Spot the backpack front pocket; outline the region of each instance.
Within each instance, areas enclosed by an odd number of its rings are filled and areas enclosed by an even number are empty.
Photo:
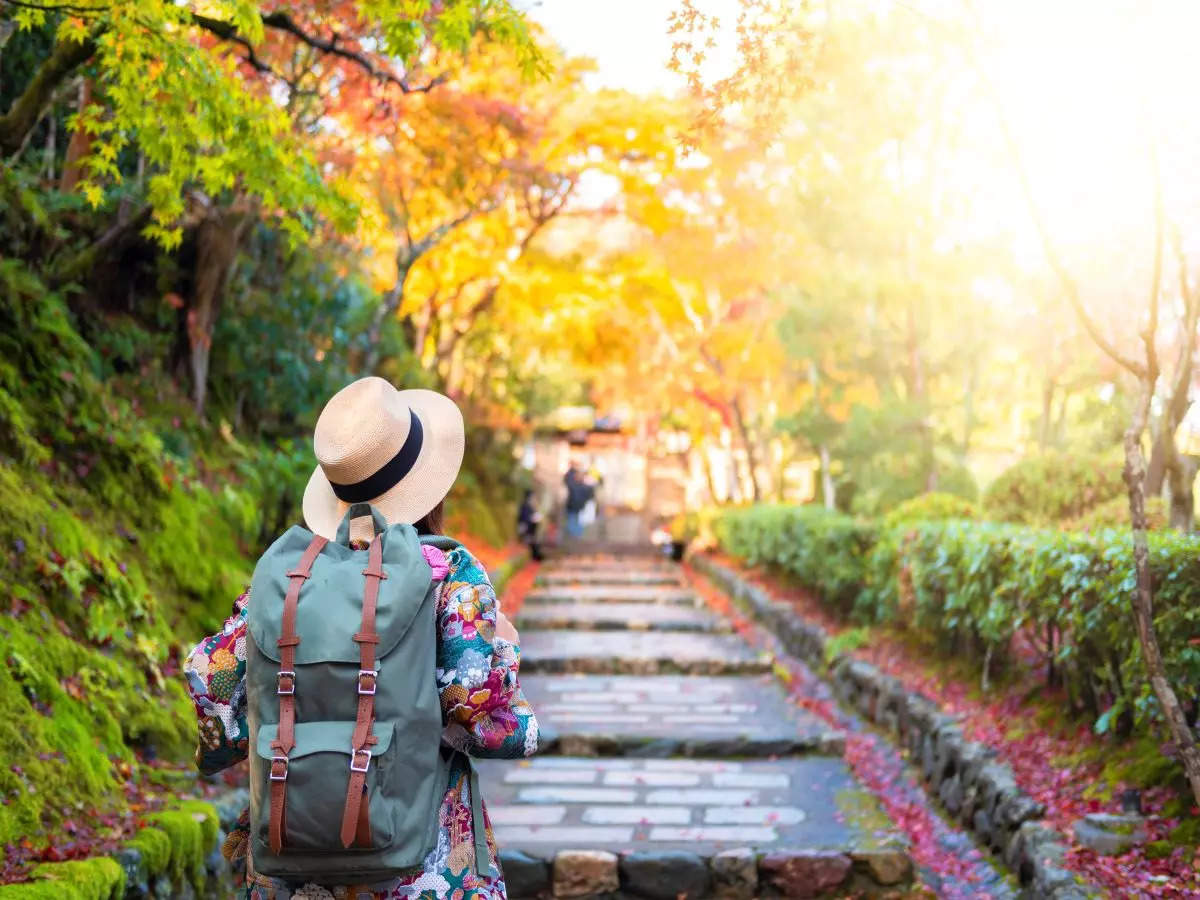
[[[393,825],[382,799],[382,786],[386,783],[392,763],[392,727],[383,728],[374,735],[378,742],[370,747],[371,757],[367,765],[363,803],[369,823],[369,837],[347,848],[343,847],[340,836],[351,770],[351,740],[354,722],[300,722],[294,726],[295,746],[287,756],[283,852],[345,852],[349,850],[372,850],[389,846],[393,838]],[[276,753],[271,746],[277,735],[277,725],[263,724],[258,731],[255,757],[252,762],[252,776],[260,785],[262,801],[257,806],[253,823],[258,839],[265,844],[269,840],[272,760]],[[360,755],[355,765],[363,765],[363,759]],[[371,816],[372,807],[380,812]]]

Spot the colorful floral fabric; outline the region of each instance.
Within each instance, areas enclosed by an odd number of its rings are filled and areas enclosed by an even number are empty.
[[[482,564],[463,547],[444,556],[426,553],[435,577],[442,576],[437,604],[438,646],[436,676],[442,704],[445,742],[476,757],[508,758],[532,755],[537,750],[538,732],[536,717],[518,685],[519,648],[495,636],[497,600]],[[439,840],[420,873],[385,884],[348,886],[290,884],[255,873],[248,852],[248,818],[246,814],[228,837],[222,850],[242,875],[248,900],[390,900],[398,898],[447,898],[451,900],[492,900],[505,897],[503,876],[476,876],[468,775],[465,763],[455,762],[440,811]],[[197,765],[205,773],[213,773],[246,759],[248,744],[245,691],[246,611],[250,598],[248,592],[239,597],[221,631],[197,644],[183,666],[200,723]],[[487,823],[487,841],[495,872],[500,872],[492,829]]]

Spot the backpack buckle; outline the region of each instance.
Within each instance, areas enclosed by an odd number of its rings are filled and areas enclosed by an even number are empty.
[[[351,755],[349,767],[352,772],[365,773],[368,771],[370,762],[372,755],[369,749],[353,749]],[[365,756],[365,760],[361,767],[355,765],[356,761],[360,755]]]
[[[269,780],[275,782],[283,782],[287,780],[288,770],[288,756],[273,756],[269,776]],[[282,764],[282,771],[277,771],[277,767]]]
[[[277,694],[281,696],[289,696],[294,695],[295,689],[296,673],[292,670],[281,670],[276,674],[277,682]],[[284,678],[289,679],[285,689]]]
[[[364,669],[359,671],[358,676],[357,693],[360,695],[375,695],[377,687],[378,670],[374,669],[368,670]],[[369,685],[364,683],[369,679]]]

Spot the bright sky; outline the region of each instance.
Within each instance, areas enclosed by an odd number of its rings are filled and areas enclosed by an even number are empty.
[[[597,62],[598,70],[589,79],[589,86],[618,88],[641,93],[673,93],[682,87],[682,79],[667,70],[672,41],[667,31],[669,14],[679,7],[679,0],[518,0],[518,5],[527,10],[570,55],[590,57]],[[736,15],[737,0],[702,0],[696,4],[703,12],[716,14],[731,23]]]

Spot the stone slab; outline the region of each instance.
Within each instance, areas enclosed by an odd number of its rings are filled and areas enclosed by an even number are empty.
[[[770,672],[770,657],[755,651],[735,635],[665,632],[594,632],[563,630],[525,630],[521,636],[521,675],[546,673],[629,674],[691,674],[714,675],[758,674]]]
[[[588,585],[656,585],[683,586],[685,582],[680,572],[669,569],[611,568],[594,567],[590,568],[559,569],[540,572],[535,581],[536,586]]]
[[[774,676],[652,676],[538,675],[525,673],[523,665],[522,688],[538,715],[541,753],[597,756],[674,757],[762,757],[821,753],[840,756],[844,736],[832,730],[818,717],[792,705]]]
[[[729,632],[729,622],[706,610],[671,604],[647,603],[578,603],[545,603],[524,607],[516,622],[519,628],[598,630],[617,630],[711,632]]]
[[[489,810],[499,810],[493,816],[498,842],[507,850],[549,859],[560,850],[625,851],[687,851],[707,858],[733,848],[748,847],[764,853],[786,850],[861,852],[904,845],[903,838],[892,827],[870,794],[859,788],[842,759],[808,758],[771,761],[611,760],[570,757],[540,758],[520,761],[480,760],[477,764]],[[596,786],[572,799],[581,788],[549,780],[541,786],[523,776],[515,782],[506,777],[515,771],[553,776],[561,771],[590,771]],[[737,774],[766,786],[734,789],[717,787],[719,775]],[[697,786],[674,788],[657,787],[664,775],[696,776]],[[602,787],[605,777],[620,771],[623,788]],[[523,810],[547,808],[546,816]]]
[[[701,602],[693,591],[668,586],[638,585],[593,585],[546,586],[527,593],[524,601],[525,605],[551,603],[644,603],[675,604],[700,608]]]

